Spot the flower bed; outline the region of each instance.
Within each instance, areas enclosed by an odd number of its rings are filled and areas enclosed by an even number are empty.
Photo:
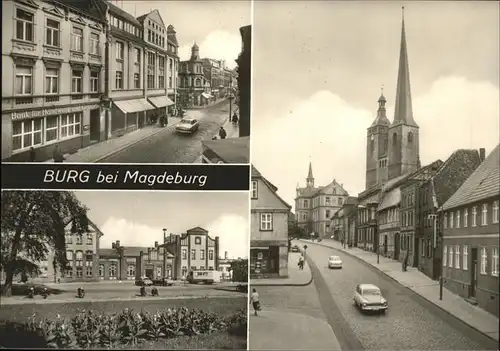
[[[152,313],[143,311],[138,313],[130,309],[126,309],[119,313],[108,315],[92,310],[80,310],[70,319],[58,317],[54,320],[40,319],[35,315],[31,316],[25,324],[10,327],[15,328],[16,333],[22,332],[28,335],[44,341],[45,345],[39,345],[39,347],[54,348],[94,348],[99,347],[112,348],[123,345],[135,346],[145,341],[155,341],[183,336],[193,336],[224,331],[231,333],[246,333],[247,316],[243,310],[225,317],[214,313],[209,313],[199,310],[182,308],[172,308]]]

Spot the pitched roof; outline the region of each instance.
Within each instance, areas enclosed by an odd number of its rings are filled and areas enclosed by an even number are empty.
[[[122,18],[130,22],[135,25],[140,26],[141,26],[141,24],[134,16],[123,10],[109,1],[107,3],[109,7],[109,11],[113,14]]]
[[[397,187],[385,193],[380,204],[377,209],[377,211],[381,211],[388,208],[396,206],[400,203],[401,197],[401,191],[399,187]]]
[[[499,195],[500,191],[500,144],[499,144],[462,185],[446,202],[442,207],[443,211],[452,208],[472,203]]]
[[[290,209],[293,208],[287,202],[280,197],[277,193],[278,188],[263,176],[262,175],[256,168],[253,164],[251,165],[252,171],[252,178],[258,178],[262,180],[270,189],[274,194],[284,205]]]

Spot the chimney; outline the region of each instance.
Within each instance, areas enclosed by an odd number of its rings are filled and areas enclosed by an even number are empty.
[[[158,246],[158,241],[156,241],[154,243],[156,249]]]
[[[481,162],[485,160],[485,148],[480,148],[479,150],[479,154]]]
[[[112,249],[115,249],[116,247],[116,246],[115,242],[112,242]]]
[[[116,247],[120,247],[120,240],[117,240],[116,243]]]
[[[227,260],[228,258],[228,253],[226,250],[224,253],[224,259]]]

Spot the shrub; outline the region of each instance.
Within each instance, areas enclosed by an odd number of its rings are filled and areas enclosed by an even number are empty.
[[[145,341],[153,341],[184,336],[192,336],[216,332],[226,331],[234,335],[246,336],[247,318],[245,311],[240,311],[232,315],[224,317],[216,314],[194,309],[192,310],[183,307],[163,310],[152,313],[142,311],[138,313],[130,309],[126,309],[119,313],[110,315],[104,315],[92,310],[80,310],[69,320],[58,316],[55,320],[39,319],[34,313],[25,324],[17,327],[17,335],[37,335],[39,340],[43,340],[44,345],[37,345],[38,347],[55,348],[76,348],[85,349],[98,347],[113,348],[121,344],[133,346]],[[15,347],[11,341],[10,347]],[[2,339],[2,344],[6,343]]]

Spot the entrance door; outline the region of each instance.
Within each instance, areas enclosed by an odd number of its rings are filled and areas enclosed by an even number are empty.
[[[90,141],[91,143],[95,143],[100,141],[100,111],[99,109],[95,109],[90,111]]]
[[[269,272],[272,273],[279,273],[279,246],[271,246],[269,250],[269,259],[268,257],[269,263]]]
[[[146,268],[145,271],[145,275],[150,279],[154,279],[154,269],[152,268]]]
[[[400,249],[400,234],[398,233],[396,233],[394,237],[394,259],[399,259]]]
[[[470,278],[469,297],[473,297],[474,298],[476,297],[477,279],[478,259],[478,255],[477,248],[472,248],[471,253],[471,267],[470,274],[471,274]]]

